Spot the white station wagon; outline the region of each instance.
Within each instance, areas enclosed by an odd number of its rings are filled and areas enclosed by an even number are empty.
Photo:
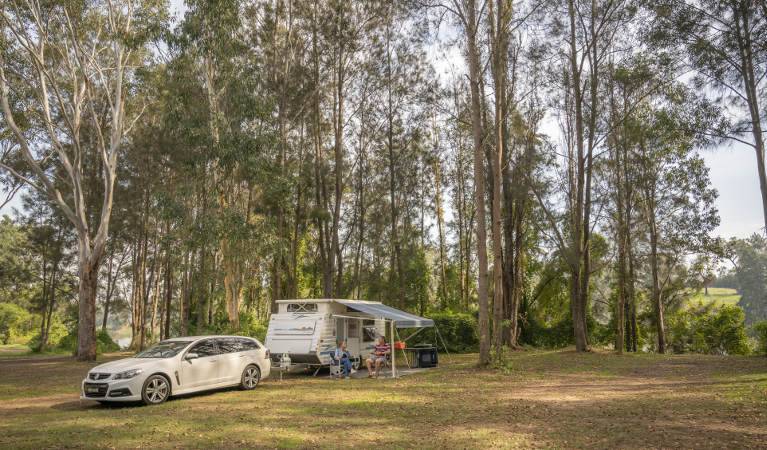
[[[158,343],[132,357],[105,363],[91,369],[82,383],[82,399],[104,402],[129,401],[142,401],[146,404],[160,404],[171,396],[211,389],[238,385],[247,390],[254,389],[262,378],[268,377],[271,367],[269,352],[257,339],[239,336],[197,336],[173,338]]]

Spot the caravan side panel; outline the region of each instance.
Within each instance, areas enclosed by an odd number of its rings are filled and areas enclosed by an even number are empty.
[[[269,348],[274,358],[278,358],[285,353],[289,354],[293,363],[304,363],[315,364],[319,362],[317,356],[317,348],[323,323],[322,316],[317,314],[306,315],[280,314],[274,314],[270,319],[265,345]]]

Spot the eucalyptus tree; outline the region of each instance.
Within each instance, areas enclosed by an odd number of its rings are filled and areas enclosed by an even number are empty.
[[[738,304],[744,311],[747,324],[754,324],[763,320],[767,320],[767,283],[764,276],[767,271],[767,238],[759,234],[754,234],[745,239],[731,239],[727,244],[727,256],[733,264],[734,277],[738,292],[741,296]]]
[[[565,5],[552,6],[551,32],[559,39],[554,42],[552,50],[558,55],[551,69],[552,78],[563,94],[552,99],[558,115],[562,138],[560,185],[562,193],[556,201],[566,204],[566,210],[558,214],[544,200],[540,192],[536,194],[553,232],[554,239],[570,270],[570,297],[575,343],[577,351],[588,351],[590,347],[587,320],[590,298],[590,280],[594,271],[591,265],[591,235],[597,219],[593,213],[595,200],[593,191],[597,174],[594,169],[603,153],[601,149],[608,133],[605,123],[606,100],[604,90],[609,55],[623,51],[615,43],[629,40],[636,28],[636,5],[627,1],[586,1],[571,0]]]
[[[478,321],[480,350],[479,357],[479,365],[487,365],[490,360],[490,344],[488,280],[485,179],[484,154],[484,144],[485,126],[482,117],[484,90],[482,89],[483,65],[479,46],[481,25],[487,1],[465,0],[454,0],[439,5],[452,13],[463,34],[464,53],[469,71],[470,103],[472,133],[474,150],[473,157],[474,199],[476,214],[476,252],[478,260]]]
[[[96,360],[95,324],[97,277],[108,236],[116,173],[121,144],[129,138],[132,124],[141,111],[141,105],[133,105],[130,82],[136,70],[148,61],[147,40],[165,14],[162,1],[107,1],[94,4],[86,1],[45,3],[25,0],[2,2],[3,48],[0,57],[0,97],[4,124],[13,136],[25,164],[25,172],[18,172],[3,162],[1,167],[50,198],[70,221],[77,233],[79,294],[78,360]],[[84,179],[83,170],[92,164],[102,168],[96,175],[103,185],[100,204],[91,212],[85,198],[89,179]],[[60,171],[66,181],[64,187],[57,184],[53,172]],[[95,137],[82,136],[85,128],[95,133]]]
[[[264,210],[263,205],[274,194],[266,180],[280,175],[281,168],[274,169],[270,160],[274,146],[271,105],[265,102],[258,88],[258,78],[263,72],[255,66],[246,40],[247,34],[243,24],[244,8],[243,1],[222,1],[216,2],[190,1],[183,21],[171,41],[175,65],[189,69],[191,73],[175,72],[180,82],[191,84],[205,93],[205,105],[199,105],[196,98],[183,98],[206,123],[204,128],[196,126],[185,142],[198,153],[203,178],[197,198],[202,200],[202,206],[193,201],[192,225],[198,226],[205,220],[209,210],[215,210],[215,228],[219,244],[226,312],[230,325],[237,328],[247,272],[252,266],[251,242],[269,242],[255,237],[260,233],[270,234],[275,225],[271,216],[255,214]],[[204,246],[199,253],[201,262],[192,266],[204,267],[204,262],[217,258]],[[206,276],[198,271],[198,275],[184,274],[189,278]],[[192,256],[190,247],[184,256],[185,261]],[[200,286],[200,282],[189,281],[189,287]],[[215,200],[207,204],[207,198],[215,196]]]
[[[380,26],[370,30],[371,41],[369,54],[371,75],[374,84],[371,94],[385,101],[373,105],[372,116],[368,120],[381,125],[372,130],[372,137],[382,144],[374,147],[378,156],[387,169],[387,177],[389,221],[390,261],[389,282],[391,299],[397,301],[401,309],[405,306],[405,298],[408,293],[405,287],[408,275],[405,268],[408,264],[403,246],[407,245],[407,234],[412,223],[409,212],[415,201],[423,198],[422,192],[417,192],[422,183],[424,168],[423,153],[430,151],[424,148],[422,141],[429,127],[428,106],[430,91],[434,91],[423,46],[426,32],[421,25],[408,19],[411,12],[405,2],[391,2],[383,12]],[[423,212],[420,203],[417,208]]]
[[[653,21],[650,27],[652,41],[674,50],[679,49],[684,57],[686,65],[697,73],[691,84],[697,88],[707,90],[721,106],[730,122],[727,126],[712,127],[710,134],[744,144],[754,149],[756,155],[757,171],[761,193],[765,227],[767,233],[767,170],[765,166],[765,97],[763,93],[767,84],[767,5],[761,0],[735,0],[726,2],[714,0],[647,0],[648,5],[654,13]]]
[[[658,339],[658,353],[666,352],[664,314],[664,292],[673,280],[672,273],[686,255],[710,252],[712,244],[710,234],[719,223],[719,216],[714,203],[717,196],[716,190],[712,188],[708,174],[709,170],[696,149],[701,143],[700,130],[709,129],[711,116],[707,105],[698,103],[691,93],[677,86],[672,86],[665,90],[666,94],[655,102],[646,104],[636,112],[642,128],[634,148],[636,168],[636,177],[634,181],[639,201],[638,205],[645,223],[649,245],[650,293]]]
[[[74,297],[76,293],[76,286],[72,272],[74,233],[67,226],[67,219],[51,204],[49,199],[39,192],[34,191],[22,196],[23,215],[19,217],[27,238],[26,250],[34,268],[29,272],[35,286],[31,309],[40,315],[40,339],[35,350],[40,351],[48,348],[51,328],[57,307]]]

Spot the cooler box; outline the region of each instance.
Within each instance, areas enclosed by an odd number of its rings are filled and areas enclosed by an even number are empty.
[[[421,368],[425,368],[436,367],[438,363],[438,355],[436,347],[426,347],[422,348],[418,348],[417,352],[417,367]]]

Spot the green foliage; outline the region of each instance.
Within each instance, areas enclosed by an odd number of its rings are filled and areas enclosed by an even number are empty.
[[[68,330],[64,324],[54,318],[52,321],[49,332],[48,341],[45,348],[40,348],[41,334],[39,331],[30,339],[27,345],[35,351],[46,351],[61,348],[60,344],[61,340],[69,334]]]
[[[119,346],[111,337],[105,329],[99,329],[97,332],[97,352],[102,353],[115,352],[120,350]]]
[[[767,319],[767,304],[764,300],[767,296],[767,281],[764,275],[767,271],[767,238],[759,234],[755,234],[747,239],[733,239],[728,244],[727,252],[737,259],[737,263],[734,274],[738,291],[742,295],[737,304],[744,310],[747,324]]]
[[[31,295],[27,288],[30,276],[30,270],[31,262],[28,257],[28,242],[26,233],[8,217],[4,216],[0,222],[0,300],[24,304]]]
[[[744,355],[749,353],[748,340],[744,323],[744,314],[742,309],[736,306],[724,305],[716,310],[712,304],[699,304],[682,311],[669,315],[667,323],[669,333],[669,347],[676,353],[732,354]]]
[[[757,340],[757,346],[756,353],[762,355],[767,356],[767,321],[761,321],[763,322],[756,323],[753,327]]]
[[[10,303],[0,303],[0,341],[3,344],[13,343],[14,338],[30,332],[32,315],[23,308],[17,305]]]
[[[478,351],[477,319],[474,315],[465,313],[455,313],[448,311],[428,314],[426,315],[433,320],[447,347],[449,352],[461,353],[474,352]],[[421,344],[435,344],[441,352],[443,343],[438,338],[436,330],[430,329],[426,329],[407,341],[409,346]],[[403,334],[401,337],[407,339]]]
[[[97,348],[97,354],[100,354],[119,351],[120,349],[119,345],[111,338],[106,330],[100,329],[96,332]],[[78,331],[76,328],[61,339],[55,349],[62,350],[76,354],[77,348]]]
[[[544,348],[561,348],[574,344],[574,336],[572,316],[566,315],[560,320],[549,326],[542,324],[535,319],[527,319],[523,325],[519,341],[520,344]],[[605,345],[614,341],[614,328],[609,325],[603,325],[596,321],[592,315],[587,315],[587,324],[591,345]]]
[[[264,342],[269,324],[258,320],[255,314],[244,311],[240,311],[239,316],[239,327],[237,328],[230,324],[224,311],[220,310],[220,314],[217,314],[214,326],[209,331],[215,334],[251,336]]]

